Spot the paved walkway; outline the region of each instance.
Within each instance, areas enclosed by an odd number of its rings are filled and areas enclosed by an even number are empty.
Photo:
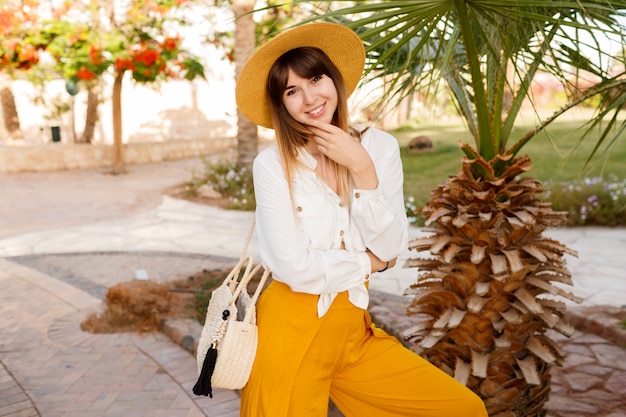
[[[252,218],[251,213],[222,210],[162,196],[162,190],[188,180],[201,165],[198,159],[130,167],[127,174],[113,177],[102,170],[0,175],[0,367],[0,416],[86,417],[143,416],[238,416],[238,397],[234,392],[219,390],[213,400],[194,396],[190,391],[196,376],[195,361],[189,353],[162,334],[91,335],[80,331],[79,323],[89,313],[102,308],[101,300],[106,288],[118,282],[144,276],[157,280],[193,273],[202,268],[221,267],[238,257]],[[584,306],[606,305],[619,306],[626,304],[626,255],[626,234],[624,229],[579,228],[554,230],[549,234],[579,252],[579,258],[567,258],[574,280],[573,292],[584,299]],[[582,400],[596,417],[626,415],[623,411],[605,410],[611,393],[626,398],[626,353],[602,339],[593,342],[601,347],[593,348],[589,337],[581,333],[567,345],[580,392],[593,391],[590,375],[612,383],[610,394],[604,394],[604,405]],[[415,280],[415,270],[394,268],[372,281],[372,289],[397,296]],[[552,416],[560,416],[571,396],[555,389]],[[576,413],[586,408],[578,405],[571,415],[590,415]],[[256,242],[252,242],[250,253],[258,253]],[[565,389],[565,382],[559,380],[556,388]],[[412,236],[420,235],[419,229],[411,229]]]

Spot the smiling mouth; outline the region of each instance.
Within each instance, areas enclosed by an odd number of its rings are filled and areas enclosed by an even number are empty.
[[[313,117],[316,117],[322,114],[325,105],[324,104],[308,112],[309,115]]]

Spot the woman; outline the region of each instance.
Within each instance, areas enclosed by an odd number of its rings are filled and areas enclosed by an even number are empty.
[[[483,403],[475,394],[374,326],[367,311],[368,301],[367,282],[377,273],[392,267],[408,242],[408,228],[403,199],[403,174],[397,141],[392,136],[373,128],[351,128],[348,118],[347,98],[355,88],[363,71],[365,55],[362,43],[356,34],[344,26],[327,23],[313,23],[284,32],[260,48],[246,63],[237,82],[236,95],[239,108],[244,115],[259,125],[275,129],[277,144],[261,152],[255,159],[253,173],[257,206],[256,221],[262,261],[272,271],[273,281],[263,293],[258,304],[259,347],[249,382],[242,392],[241,417],[326,416],[329,396],[346,416],[373,417],[400,416],[486,416]]]

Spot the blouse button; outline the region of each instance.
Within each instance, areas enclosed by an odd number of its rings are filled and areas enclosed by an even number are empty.
[[[360,194],[358,191],[356,194],[355,192],[355,197],[358,198],[360,198]]]
[[[339,236],[344,236],[344,232],[342,229],[339,234],[341,235]]]
[[[365,277],[366,280],[368,280],[370,276],[369,274],[366,274]]]
[[[342,202],[340,202],[339,205],[340,207],[344,207],[344,203]]]
[[[296,210],[299,212],[303,211],[302,210],[302,207],[301,206],[297,206]]]

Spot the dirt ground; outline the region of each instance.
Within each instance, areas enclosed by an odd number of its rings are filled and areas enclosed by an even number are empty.
[[[229,270],[202,270],[187,278],[161,283],[145,280],[139,280],[125,281],[108,288],[105,297],[106,308],[103,312],[91,314],[81,325],[84,330],[94,333],[140,332],[159,331],[161,320],[165,318],[194,318],[202,323],[204,319],[203,315],[212,290],[220,284],[228,274]]]
[[[142,332],[159,331],[161,321],[165,318],[192,318],[203,324],[205,318],[206,310],[212,291],[220,285],[231,271],[232,267],[227,269],[204,269],[186,278],[173,280],[160,283],[146,280],[134,280],[121,282],[107,289],[105,296],[106,309],[102,312],[90,314],[82,324],[83,330],[93,333]],[[261,274],[259,273],[250,280],[247,290],[251,294],[256,290]]]

